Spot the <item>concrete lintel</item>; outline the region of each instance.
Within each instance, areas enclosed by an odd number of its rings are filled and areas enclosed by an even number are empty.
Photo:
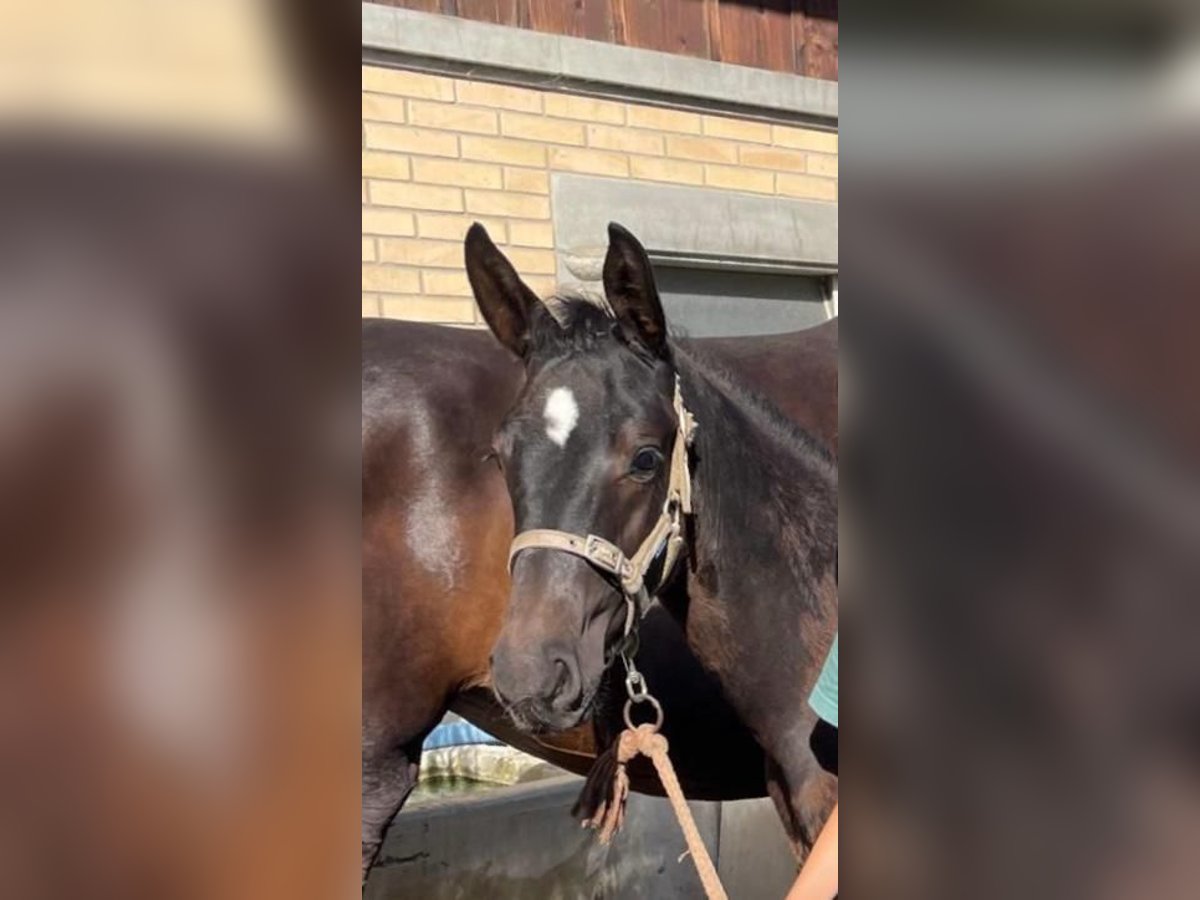
[[[710,188],[674,186],[590,176],[556,173],[550,179],[560,279],[587,278],[590,257],[602,255],[607,242],[606,224],[614,220],[625,226],[642,241],[653,260],[680,265],[743,268],[754,271],[836,272],[838,259],[838,206],[833,203],[753,195]]]
[[[508,80],[603,96],[618,97],[798,122],[816,127],[836,128],[838,116],[838,86],[836,82],[575,38],[362,2],[362,44],[364,59],[383,64],[390,62],[498,81]]]

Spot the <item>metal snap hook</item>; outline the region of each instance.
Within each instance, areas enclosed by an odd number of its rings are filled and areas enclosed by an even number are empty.
[[[645,680],[640,671],[630,666],[625,682],[627,693],[631,701],[640,702],[649,695]]]

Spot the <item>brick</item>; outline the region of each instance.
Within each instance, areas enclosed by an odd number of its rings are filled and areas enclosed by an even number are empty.
[[[447,104],[419,102],[414,100],[409,102],[408,109],[409,121],[415,125],[421,125],[448,131],[484,134],[498,134],[497,115],[494,111]]]
[[[461,189],[456,188],[426,185],[402,182],[370,181],[370,199],[373,204],[428,210],[459,211],[463,210]]]
[[[706,162],[727,163],[732,164],[737,162],[737,145],[713,138],[682,136],[668,136],[666,142],[667,156]]]
[[[505,243],[507,230],[503,220],[464,215],[442,215],[430,213],[419,213],[416,217],[417,234],[423,238],[445,239],[462,242],[470,226],[476,221],[481,222],[494,240],[500,243]]]
[[[593,122],[600,122],[612,124],[625,124],[625,108],[623,104],[615,102],[586,97],[558,94],[547,94],[545,98],[545,112],[550,115]]]
[[[693,134],[699,134],[701,130],[701,120],[699,114],[661,108],[629,105],[628,110],[627,121],[630,126]]]
[[[556,270],[555,254],[550,250],[510,247],[504,252],[520,274],[554,274]]]
[[[362,317],[377,317],[381,315],[381,305],[378,297],[374,295],[364,294],[362,297]]]
[[[772,139],[771,127],[769,123],[706,115],[702,117],[704,134],[736,140],[770,144]]]
[[[809,174],[838,178],[838,157],[833,155],[809,153],[807,157],[807,170]]]
[[[468,159],[528,166],[544,166],[546,162],[546,150],[542,145],[530,142],[504,139],[463,136],[461,140],[463,158]]]
[[[705,167],[705,183],[710,186],[739,191],[762,193],[774,193],[775,173],[740,167],[709,165]]]
[[[367,182],[364,178],[361,182],[361,202],[365,205],[368,201],[368,193]]]
[[[475,323],[476,319],[476,307],[473,299],[464,297],[436,296],[413,296],[409,297],[382,297],[381,312],[384,317],[447,324]]]
[[[767,169],[804,173],[807,169],[807,155],[801,151],[763,146],[741,146],[739,150],[739,159],[743,165]]]
[[[629,173],[629,165],[627,157],[621,154],[600,150],[556,147],[551,149],[549,157],[549,164],[552,169],[594,174],[620,176],[627,177]]]
[[[837,181],[831,179],[811,176],[780,173],[777,177],[777,193],[788,196],[807,199],[823,200],[837,202]]]
[[[502,132],[505,136],[548,143],[582,146],[585,142],[583,125],[577,122],[506,112],[502,112],[500,116]]]
[[[664,141],[662,136],[652,132],[626,128],[616,128],[604,125],[588,125],[587,130],[587,141],[589,146],[604,149],[651,155],[662,155],[664,151]]]
[[[380,239],[379,250],[379,259],[383,262],[389,262],[418,267],[451,268],[461,268],[464,263],[462,240],[436,241],[432,240],[395,238]]]
[[[414,217],[411,213],[392,210],[364,209],[362,213],[362,233],[367,234],[410,236],[416,233]]]
[[[388,293],[416,293],[420,291],[420,280],[419,273],[414,269],[406,269],[389,266],[363,264],[361,278],[362,287],[363,291],[378,291]]]
[[[506,190],[528,193],[549,194],[549,180],[547,172],[539,170],[505,167],[503,171],[503,183]]]
[[[698,163],[669,159],[635,156],[630,158],[631,177],[636,179],[698,185],[703,184],[703,166]]]
[[[550,214],[549,202],[548,198],[533,195],[498,192],[466,190],[466,208],[468,212],[486,215],[536,219],[547,219]]]
[[[368,177],[395,180],[408,180],[410,176],[410,165],[408,156],[378,152],[362,152],[361,174]]]
[[[425,293],[469,297],[473,296],[465,271],[443,270],[425,270],[420,274]]]
[[[361,237],[362,252],[361,259],[364,262],[372,262],[376,260],[376,248],[374,239],[367,237]]]
[[[372,123],[364,123],[366,148],[377,150],[390,150],[435,156],[454,157],[458,155],[458,139],[457,135],[420,128]]]
[[[412,161],[413,180],[418,182],[466,187],[497,188],[502,187],[502,175],[500,166],[454,160],[417,158]]]
[[[456,96],[459,103],[479,105],[491,108],[501,108],[527,112],[542,112],[542,92],[511,86],[464,80],[459,80],[455,82]]]
[[[554,276],[544,275],[525,275],[522,279],[533,292],[540,297],[546,297],[551,295],[558,289],[559,283]]]
[[[544,248],[553,248],[554,244],[553,226],[549,223],[512,221],[508,226],[508,243],[513,246],[518,246]]]
[[[454,101],[454,82],[447,78],[402,70],[365,66],[362,70],[362,90],[416,98],[446,101]]]
[[[363,120],[368,120],[398,123],[404,123],[406,119],[405,102],[403,98],[379,94],[371,94],[363,93],[362,98],[362,105],[361,116]]]
[[[787,126],[774,125],[772,129],[772,142],[779,146],[836,154],[838,150],[838,137],[836,133],[794,128]]]

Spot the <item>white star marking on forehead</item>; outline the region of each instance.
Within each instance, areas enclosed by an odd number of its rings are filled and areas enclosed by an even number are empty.
[[[571,390],[564,387],[557,387],[548,394],[543,414],[546,424],[546,434],[558,447],[564,447],[579,418],[579,409]]]

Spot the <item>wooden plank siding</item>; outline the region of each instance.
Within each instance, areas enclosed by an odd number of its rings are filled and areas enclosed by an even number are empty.
[[[838,80],[838,0],[375,0],[386,5],[559,34],[831,80]]]
[[[519,16],[517,24],[537,31],[609,42],[613,41],[613,18],[610,0],[584,0],[580,2],[553,2],[549,0],[534,2],[523,2],[524,18]]]

